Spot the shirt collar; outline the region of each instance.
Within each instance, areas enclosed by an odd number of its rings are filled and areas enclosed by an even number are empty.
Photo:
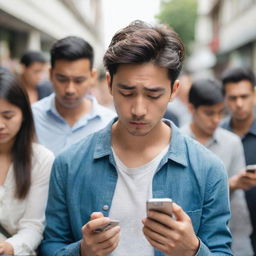
[[[87,94],[85,97],[91,100],[92,104],[92,107],[90,112],[85,115],[85,117],[86,121],[97,117],[103,118],[101,117],[105,114],[101,111],[100,110],[100,106],[97,101],[95,97],[94,98],[91,94]],[[56,104],[55,99],[56,96],[55,93],[53,93],[49,96],[49,100],[50,104],[49,103],[46,109],[46,111],[49,113],[51,113],[60,118],[63,119],[63,118],[59,113],[56,108]],[[85,118],[81,118],[81,120],[83,119]]]
[[[256,136],[256,119],[254,118],[252,125],[248,131],[244,136],[247,136],[245,135],[250,133]],[[226,120],[226,121],[223,126],[226,129],[230,131],[233,131],[231,125],[231,117],[228,117]]]
[[[171,121],[164,119],[163,120],[164,122],[172,128],[172,133],[170,145],[167,155],[168,159],[169,159],[180,164],[184,166],[188,166],[188,161],[186,157],[186,146],[184,137],[181,134],[178,128]],[[118,118],[114,118],[105,128],[98,132],[98,133],[95,150],[94,153],[94,159],[100,158],[112,154],[111,145],[111,137],[112,127],[113,123],[117,121]]]
[[[219,142],[221,139],[219,131],[220,131],[218,127],[217,128],[214,132],[212,136],[204,145],[204,146],[208,148],[209,147],[214,144]],[[189,136],[196,140],[196,138],[190,126],[190,124],[188,124],[186,125],[186,129],[187,131]]]

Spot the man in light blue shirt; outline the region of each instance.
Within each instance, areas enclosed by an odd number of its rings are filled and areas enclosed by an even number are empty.
[[[184,47],[176,32],[164,26],[153,27],[141,21],[135,21],[114,36],[104,58],[104,64],[108,71],[107,78],[108,84],[118,115],[108,126],[72,146],[56,158],[52,171],[46,215],[46,228],[40,250],[42,256],[51,255],[60,256],[69,255],[94,256],[98,255],[105,256],[161,256],[165,255],[180,256],[232,255],[230,248],[231,236],[227,226],[230,216],[227,180],[227,176],[223,165],[216,156],[192,139],[182,136],[174,124],[162,119],[169,101],[175,97],[179,84],[178,77],[184,56]],[[152,198],[173,198],[172,215],[154,211],[146,212],[146,200]],[[95,232],[98,228],[110,223],[110,218],[119,220],[120,224],[102,232]]]
[[[98,104],[95,98],[89,94],[90,89],[94,82],[97,74],[93,67],[93,59],[94,55],[92,47],[86,41],[81,38],[75,37],[67,37],[57,41],[53,46],[51,50],[51,63],[50,76],[54,89],[55,93],[32,105],[37,137],[39,142],[54,152],[56,156],[60,151],[83,138],[89,134],[102,128],[116,115],[112,111]]]

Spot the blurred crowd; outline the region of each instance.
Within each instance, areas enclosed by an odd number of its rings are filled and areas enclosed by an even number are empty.
[[[82,139],[104,128],[114,119],[121,115],[125,108],[118,100],[114,103],[112,95],[116,93],[111,87],[115,73],[106,76],[106,71],[94,69],[94,54],[92,46],[82,38],[71,36],[56,41],[52,47],[50,63],[46,60],[43,53],[38,51],[26,51],[20,59],[20,73],[16,74],[0,66],[0,236],[0,254],[13,255],[39,255],[38,247],[42,240],[52,239],[51,226],[42,238],[45,225],[45,210],[47,203],[49,183],[54,158],[58,159],[56,165],[61,163],[59,156],[73,145],[78,145]],[[245,256],[256,255],[256,104],[255,75],[252,70],[242,67],[228,67],[219,77],[211,78],[193,79],[193,75],[183,68],[178,78],[180,84],[176,92],[176,96],[170,99],[163,117],[179,128],[179,132],[186,137],[190,137],[214,153],[224,166],[228,176],[229,198],[231,213],[229,227],[233,238],[232,249],[234,255]],[[68,186],[57,181],[64,179],[60,174],[58,178],[51,177],[56,183],[56,189],[63,191],[61,186]],[[131,91],[125,83],[120,82],[119,88],[127,96]],[[47,245],[42,244],[42,255],[48,255],[44,250]],[[58,225],[63,234],[69,231]],[[68,208],[58,209],[57,210],[69,212]],[[80,163],[72,163],[72,168]],[[96,154],[103,154],[100,150]],[[50,197],[47,204],[51,204]],[[53,213],[49,211],[50,218]]]

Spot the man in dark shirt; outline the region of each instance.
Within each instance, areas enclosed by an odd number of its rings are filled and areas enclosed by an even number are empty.
[[[243,144],[245,155],[246,164],[249,165],[256,164],[256,119],[253,113],[254,90],[255,82],[255,76],[251,70],[242,68],[233,68],[224,72],[222,78],[223,88],[223,92],[227,106],[231,114],[231,116],[225,119],[222,124],[222,127],[235,133],[240,136]],[[248,173],[240,185],[240,188],[245,190],[245,195],[250,215],[252,226],[251,242],[254,250],[254,254],[256,254],[256,173]],[[237,181],[242,179],[237,177]]]
[[[21,84],[26,91],[27,91],[29,98],[31,104],[51,94],[52,92],[52,87],[50,82],[48,81],[42,81],[43,76],[46,71],[47,66],[47,62],[46,59],[42,53],[38,51],[29,51],[25,53],[24,53],[20,60],[20,62],[22,66],[22,71],[20,76],[20,80]]]

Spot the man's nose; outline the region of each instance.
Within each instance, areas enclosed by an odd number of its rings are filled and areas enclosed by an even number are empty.
[[[67,90],[65,90],[66,94],[74,94],[75,92],[75,86],[73,81],[71,81],[73,80],[69,81],[70,82],[67,84],[65,89]]]
[[[243,100],[241,98],[237,98],[236,102],[236,106],[240,108],[243,106]]]
[[[219,124],[222,118],[222,114],[218,114],[220,113],[216,114],[213,116],[213,120],[214,124]]]
[[[134,116],[141,117],[146,115],[147,111],[147,107],[145,101],[144,102],[143,97],[139,96],[140,97],[137,97],[134,101],[132,105],[131,112]]]

